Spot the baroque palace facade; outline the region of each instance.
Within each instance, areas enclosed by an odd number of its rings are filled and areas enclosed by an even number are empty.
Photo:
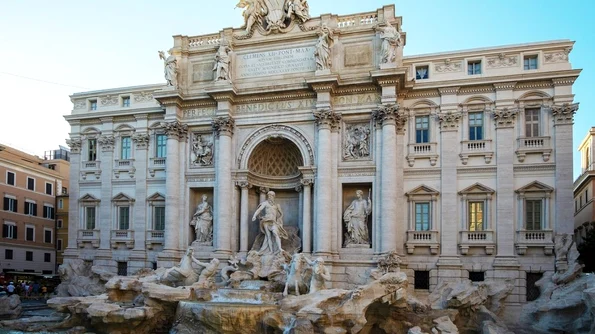
[[[563,40],[403,57],[406,34],[392,4],[372,12],[345,16],[329,15],[310,17],[305,6],[297,16],[272,7],[265,18],[245,9],[246,26],[201,36],[176,36],[169,57],[161,51],[167,84],[104,90],[72,94],[73,110],[66,118],[71,126],[71,195],[69,237],[64,259],[80,257],[124,274],[144,268],[176,264],[187,247],[193,247],[200,258],[218,257],[225,260],[232,254],[246,255],[261,231],[251,217],[270,189],[284,212],[283,225],[289,234],[297,233],[302,252],[323,257],[332,272],[332,287],[347,287],[364,283],[379,256],[394,250],[399,254],[415,288],[432,290],[441,280],[479,279],[510,279],[516,286],[507,303],[518,305],[529,299],[533,281],[554,268],[554,234],[573,232],[572,127],[576,107],[571,87],[581,71],[572,68],[568,58],[574,42]],[[370,206],[356,223],[361,233],[355,236],[350,206],[358,196]],[[206,211],[206,225],[194,228]]]

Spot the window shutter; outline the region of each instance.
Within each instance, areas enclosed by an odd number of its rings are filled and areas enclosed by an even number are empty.
[[[13,212],[18,212],[18,200],[14,200],[14,209],[15,211]]]
[[[33,216],[37,216],[37,205],[35,202],[33,205],[33,210],[32,214]]]
[[[7,238],[8,236],[8,225],[4,224],[3,225],[3,238]]]
[[[14,239],[18,239],[17,227],[16,224],[13,228],[14,234]]]
[[[8,210],[9,206],[9,199],[6,197],[4,197],[4,210]]]

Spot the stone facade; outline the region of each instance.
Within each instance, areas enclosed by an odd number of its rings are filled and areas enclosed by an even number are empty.
[[[195,245],[195,254],[202,259],[215,256],[226,260],[232,253],[247,254],[259,233],[258,223],[249,220],[269,190],[275,190],[277,202],[284,211],[284,227],[298,229],[302,252],[323,257],[332,277],[332,287],[348,287],[365,283],[379,256],[395,250],[403,260],[402,268],[417,288],[433,290],[440,281],[457,281],[479,272],[484,277],[512,281],[516,286],[506,302],[518,306],[526,301],[526,273],[554,271],[554,234],[572,232],[572,121],[578,105],[573,102],[572,86],[581,71],[572,68],[568,58],[573,42],[566,40],[403,57],[406,34],[392,4],[372,12],[346,16],[294,17],[283,24],[275,18],[255,18],[246,10],[246,26],[201,36],[175,36],[171,55],[176,56],[176,84],[143,86],[73,94],[73,113],[65,117],[71,125],[72,172],[69,241],[66,257],[87,259],[122,272],[134,272],[145,267],[174,265],[196,238],[190,222],[204,193],[213,212],[212,245]],[[367,218],[370,243],[349,248],[344,213],[359,190],[372,202]],[[213,74],[228,69],[225,76]]]

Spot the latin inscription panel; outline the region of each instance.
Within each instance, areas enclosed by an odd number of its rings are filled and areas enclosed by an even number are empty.
[[[238,55],[236,58],[236,78],[245,78],[265,76],[271,76],[304,72],[315,71],[316,67],[314,55],[315,47],[302,47],[300,48],[295,48]]]

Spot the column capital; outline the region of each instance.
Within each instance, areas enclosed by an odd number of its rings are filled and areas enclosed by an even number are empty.
[[[400,107],[398,103],[394,104],[389,104],[379,105],[378,108],[373,111],[372,116],[375,120],[378,125],[383,125],[393,124],[397,126],[397,131],[403,131],[407,120],[407,116],[403,110]]]
[[[573,125],[573,119],[574,115],[578,109],[580,103],[565,103],[561,105],[554,105],[549,107],[550,111],[551,110],[555,125],[561,125],[566,124]]]
[[[515,124],[516,117],[518,114],[518,109],[513,107],[509,108],[507,107],[503,107],[505,108],[493,110],[493,114],[495,122],[494,122],[496,129],[507,128],[513,128]]]
[[[222,135],[232,137],[235,126],[235,121],[232,117],[228,116],[221,116],[213,118],[212,123],[212,127],[218,137]]]
[[[335,113],[332,109],[328,108],[320,108],[313,111],[313,115],[315,119],[316,124],[321,128],[329,128],[333,129],[338,127],[340,123],[342,117],[340,113]]]
[[[303,188],[304,187],[300,184],[301,185],[298,185],[294,187],[295,191],[299,193],[302,192]]]
[[[440,124],[441,130],[444,131],[457,131],[457,130],[459,126],[459,121],[462,117],[462,113],[460,112],[449,112],[451,111],[444,113],[440,113],[439,112],[438,117]]]
[[[248,189],[252,188],[252,184],[251,184],[247,181],[236,181],[236,186],[237,186],[244,189],[244,188]]]
[[[303,178],[305,179],[301,179],[300,182],[302,186],[311,186],[314,182],[314,180],[309,178]]]
[[[182,123],[176,120],[177,121],[166,122],[162,122],[161,125],[164,129],[165,134],[167,135],[168,139],[174,139],[181,140],[185,138],[187,134],[188,130],[188,128],[187,124]]]
[[[148,149],[148,145],[150,137],[148,133],[137,133],[132,136],[132,141],[136,144],[136,148],[139,149]]]
[[[99,137],[97,141],[103,152],[111,152],[114,150],[115,142],[115,137],[112,135],[103,135]]]
[[[73,154],[80,154],[82,144],[82,140],[79,138],[73,138],[69,139],[66,139],[66,142],[70,149],[70,152]]]

